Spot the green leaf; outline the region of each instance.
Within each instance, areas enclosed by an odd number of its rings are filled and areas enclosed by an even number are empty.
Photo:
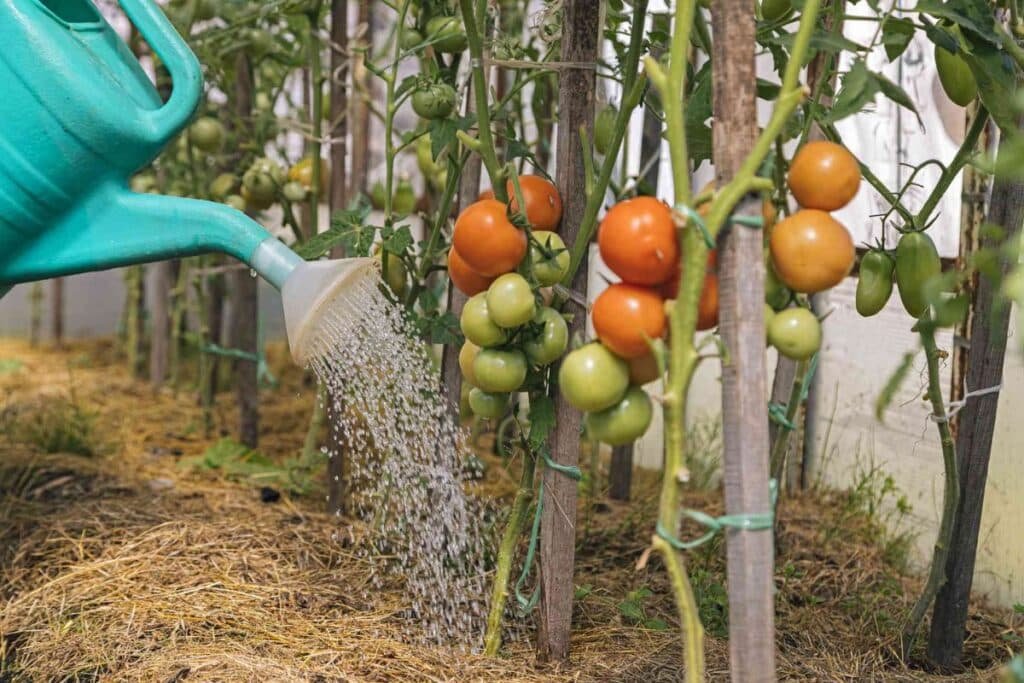
[[[758,78],[756,82],[757,97],[761,99],[771,101],[776,99],[782,86],[778,84],[768,81],[764,79]]]
[[[630,600],[626,600],[619,603],[617,607],[621,615],[633,623],[641,623],[644,619],[644,614],[641,605],[634,601]]]
[[[383,249],[392,254],[400,256],[405,254],[408,249],[415,242],[408,225],[403,224],[397,227],[383,242]]]
[[[590,584],[583,584],[575,588],[574,598],[577,602],[581,601],[590,595],[593,591],[593,586]]]
[[[900,363],[887,381],[875,404],[875,413],[876,419],[880,422],[884,422],[884,413],[895,397],[898,390],[908,375],[913,366],[913,361],[916,354],[913,352],[906,352]]]
[[[837,94],[831,109],[825,113],[825,122],[834,123],[848,116],[858,113],[866,106],[874,101],[874,97],[878,90],[878,85],[863,60],[857,60],[843,76],[840,90]]]
[[[23,363],[21,360],[14,358],[5,358],[0,360],[0,374],[10,374],[18,371],[23,367]]]
[[[530,427],[528,440],[530,447],[534,452],[538,452],[545,446],[549,434],[554,427],[556,420],[554,402],[550,396],[542,392],[535,392],[530,394],[530,405],[528,417],[530,422]]]
[[[663,619],[657,618],[644,619],[643,624],[644,628],[657,631],[664,631],[668,629],[668,624]]]
[[[438,159],[445,148],[455,143],[456,137],[456,133],[459,128],[454,120],[448,119],[436,119],[431,122],[430,129],[431,153],[434,160]]]
[[[910,97],[901,86],[891,81],[880,73],[873,73],[872,75],[877,85],[880,92],[886,97],[915,114],[919,122],[923,127],[923,122]]]
[[[1018,112],[1014,109],[1013,99],[1017,91],[1017,74],[1012,61],[1001,49],[988,42],[977,38],[969,32],[964,32],[965,41],[969,48],[961,53],[974,75],[978,85],[979,96],[992,118],[1002,131],[1017,131],[1017,122]]]
[[[894,17],[890,15],[882,23],[882,43],[890,61],[897,59],[907,48],[916,30],[914,24],[909,19]]]
[[[946,3],[939,0],[919,0],[918,4],[912,11],[923,13],[939,18],[948,20],[974,33],[994,46],[1000,44],[996,32],[994,14],[986,0],[954,0]]]

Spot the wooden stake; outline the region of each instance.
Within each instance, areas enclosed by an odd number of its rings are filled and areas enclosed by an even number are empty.
[[[232,272],[233,287],[232,296],[232,343],[235,348],[252,353],[258,352],[257,318],[259,314],[258,295],[258,281],[245,269]],[[238,359],[234,364],[236,379],[236,395],[239,408],[239,441],[253,449],[258,445],[259,427],[259,403],[257,362]],[[254,86],[250,62],[246,55],[239,54],[236,64],[236,106],[239,119],[247,126],[251,117]]]
[[[348,82],[350,58],[348,52],[348,0],[332,0],[331,7],[330,106],[331,117],[330,178],[328,197],[329,210],[333,212],[345,208],[350,198],[346,172],[348,107]],[[347,457],[343,413],[333,403],[341,398],[327,395],[326,400],[327,420],[328,424],[327,447],[330,454],[327,468],[328,514],[342,514],[346,510],[346,463]],[[331,258],[342,258],[345,250],[339,246],[332,249]]]
[[[960,479],[960,504],[955,518],[949,559],[946,564],[946,582],[936,597],[928,646],[928,657],[941,666],[952,667],[961,663],[968,606],[974,571],[981,518],[999,396],[999,392],[968,398],[959,414],[959,428],[956,435],[956,449]],[[979,390],[999,385],[1002,381],[1011,306],[1000,299],[999,284],[981,275],[973,292],[970,334],[965,366],[965,385],[968,390]],[[1016,239],[1024,222],[1024,182],[997,182],[994,187],[987,222],[1005,227],[1007,240]],[[1001,260],[1001,271],[1005,275],[1015,263],[1004,256]],[[999,242],[990,239],[982,241],[982,246],[995,247]]]
[[[765,357],[763,232],[732,224],[720,237],[720,331],[728,353],[722,372],[725,512],[735,515],[769,512],[768,429]],[[712,28],[714,36],[729,36],[728,40],[714,40],[714,111],[719,113],[714,122],[714,159],[718,187],[723,187],[739,168],[757,138],[754,4],[749,0],[719,0],[712,4]],[[729,603],[729,641],[731,680],[747,682],[775,681],[773,539],[771,531],[744,531],[732,529],[726,532]],[[742,215],[760,216],[760,198],[749,197],[733,210]]]
[[[51,333],[54,344],[57,348],[62,348],[64,343],[64,329],[65,317],[64,290],[65,278],[56,278],[52,280],[51,293]]]
[[[565,475],[546,468],[543,473],[544,494],[540,551],[541,598],[537,650],[540,661],[563,661],[568,659],[574,594],[574,567],[577,483]],[[580,131],[582,126],[592,133],[595,104],[596,78],[594,69],[576,69],[562,71],[559,84],[558,128],[556,144],[556,182],[563,199],[562,236],[570,246],[575,241],[587,201]],[[561,61],[591,64],[597,61],[600,33],[600,0],[564,0]],[[579,459],[581,414],[557,393],[555,400],[557,426],[549,441],[553,460],[561,464],[575,466]],[[588,273],[585,249],[584,259],[574,277],[571,288],[585,296]],[[570,328],[570,337],[584,331],[586,314],[577,310]]]

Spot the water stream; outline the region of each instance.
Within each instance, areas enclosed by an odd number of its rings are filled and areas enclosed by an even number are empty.
[[[451,421],[439,375],[402,308],[388,301],[378,288],[377,279],[369,277],[334,300],[311,342],[311,367],[324,385],[337,413],[344,415],[346,452],[353,509],[374,531],[356,547],[374,567],[371,590],[398,576],[404,578],[410,605],[403,613],[408,617],[408,635],[413,639],[476,650],[480,644],[486,616],[485,557],[491,545],[485,524],[486,510],[483,502],[466,492],[462,461],[469,452],[467,434]]]

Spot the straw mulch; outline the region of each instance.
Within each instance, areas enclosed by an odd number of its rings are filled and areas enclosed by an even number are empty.
[[[675,681],[681,678],[679,637],[660,563],[654,557],[642,571],[634,566],[651,538],[655,476],[637,472],[633,505],[599,501],[581,510],[578,587],[572,662],[561,670],[535,662],[528,638],[506,646],[502,657],[492,659],[403,642],[400,633],[406,626],[401,581],[394,577],[383,592],[367,592],[368,567],[351,545],[363,533],[357,522],[323,515],[322,482],[316,493],[262,503],[259,485],[177,466],[181,458],[201,454],[218,435],[204,437],[200,412],[192,392],[152,391],[146,383],[131,379],[109,343],[82,343],[62,352],[33,350],[18,341],[0,341],[0,542],[0,681]],[[1024,631],[1020,618],[979,604],[971,615],[966,670],[947,677],[901,666],[895,656],[899,623],[920,584],[886,565],[871,521],[844,515],[842,535],[834,533],[845,499],[842,494],[818,494],[787,500],[782,508],[777,582],[780,679],[834,681],[991,681]],[[271,365],[283,373],[281,389],[265,393],[261,451],[275,459],[294,455],[302,441],[313,393],[278,351]],[[70,400],[94,413],[97,455],[43,454],[13,427],[58,400]],[[721,542],[687,556],[709,631],[706,646],[709,680],[727,680],[728,644],[720,635],[724,625],[723,563]],[[638,627],[619,607],[629,591],[644,587],[653,593],[641,601],[645,618],[667,621],[668,630]],[[484,489],[502,497],[512,495],[513,479],[491,458]],[[235,412],[229,391],[218,398],[216,428],[230,434]],[[694,493],[686,503],[716,513],[721,507],[718,496]]]

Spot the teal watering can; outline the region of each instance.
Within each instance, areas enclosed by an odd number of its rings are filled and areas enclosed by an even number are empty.
[[[323,308],[357,281],[375,274],[372,259],[306,262],[243,213],[219,203],[130,192],[128,177],[151,162],[191,119],[203,91],[199,62],[153,0],[120,0],[125,13],[166,67],[174,84],[169,100],[164,103],[130,51],[89,0],[4,0],[0,5],[0,296],[16,283],[210,252],[225,252],[246,263],[281,291],[292,354],[299,363],[307,362],[309,337]]]

